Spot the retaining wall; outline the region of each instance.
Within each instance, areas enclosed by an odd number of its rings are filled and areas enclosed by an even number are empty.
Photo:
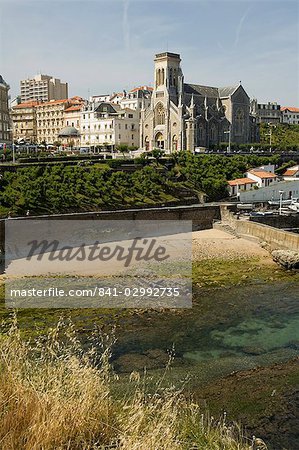
[[[250,235],[258,238],[262,242],[266,242],[269,246],[271,250],[278,249],[284,249],[298,251],[299,253],[299,234],[281,230],[264,224],[261,224],[245,220],[236,220],[235,218],[231,218],[229,225],[236,230],[239,235]]]

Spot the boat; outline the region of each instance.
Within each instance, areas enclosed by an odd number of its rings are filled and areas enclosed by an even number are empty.
[[[268,204],[272,206],[280,206],[280,204],[283,206],[287,206],[291,205],[292,201],[292,199],[287,199],[289,200],[282,200],[280,203],[280,200],[274,200],[268,201]]]
[[[290,205],[287,207],[292,211],[294,211],[299,213],[299,199],[297,198],[293,198]]]

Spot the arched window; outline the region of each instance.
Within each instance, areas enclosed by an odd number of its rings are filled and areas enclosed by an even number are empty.
[[[173,86],[173,70],[171,67],[169,73],[170,73],[169,78],[169,86]]]
[[[177,71],[178,70],[174,69],[173,80],[173,84],[176,88],[177,84]]]
[[[236,113],[235,118],[235,131],[236,135],[242,135],[244,132],[244,113],[243,109],[239,108]]]
[[[155,112],[155,124],[158,125],[164,125],[165,123],[165,111],[163,106],[160,102],[156,107]]]
[[[147,135],[145,138],[145,150],[148,151],[150,146],[150,143],[149,138]]]
[[[205,141],[205,128],[203,124],[201,123],[200,122],[198,129],[198,134],[200,143],[204,143]]]
[[[216,128],[215,124],[211,124],[210,133],[210,140],[213,142],[215,142],[217,137],[216,134]]]
[[[172,139],[172,149],[175,153],[177,151],[178,147],[178,140],[176,135],[174,135]]]
[[[161,82],[161,71],[159,68],[156,73],[156,87],[160,86]]]
[[[162,69],[161,74],[161,83],[159,84],[164,85],[165,79],[165,73],[164,69]]]

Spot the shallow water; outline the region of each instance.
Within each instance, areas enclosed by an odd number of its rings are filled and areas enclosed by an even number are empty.
[[[127,359],[127,367],[120,367],[124,371],[134,370],[134,355],[139,354],[146,355],[149,349],[159,349],[165,351],[174,347],[177,356],[183,365],[184,361],[188,362],[192,373],[195,370],[198,381],[208,381],[225,375],[233,371],[282,362],[299,355],[299,284],[294,282],[282,282],[271,284],[261,284],[225,289],[218,289],[205,293],[196,291],[192,311],[178,311],[174,313],[158,313],[140,318],[131,324],[132,329],[120,330],[119,338],[116,350],[118,356],[125,354],[133,360]],[[148,368],[152,364],[148,360]]]

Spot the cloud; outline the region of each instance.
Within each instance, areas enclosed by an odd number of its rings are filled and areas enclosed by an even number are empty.
[[[123,18],[122,22],[123,32],[123,36],[125,48],[126,51],[130,51],[131,45],[131,34],[130,29],[129,18],[128,13],[130,4],[130,0],[123,0]]]
[[[251,8],[249,7],[242,16],[240,20],[236,29],[236,35],[234,45],[235,49],[237,47],[239,42],[242,29],[244,22],[248,15]]]

